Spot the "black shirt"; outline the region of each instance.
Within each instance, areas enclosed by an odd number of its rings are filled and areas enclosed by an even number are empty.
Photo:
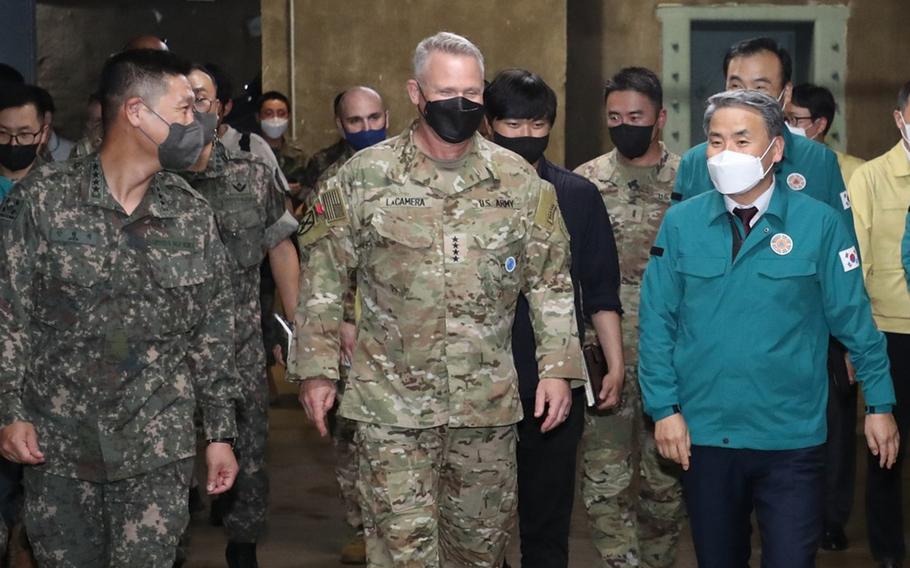
[[[618,256],[611,223],[602,198],[596,187],[585,178],[541,158],[538,167],[539,176],[555,186],[558,201],[570,239],[571,263],[570,269],[575,295],[575,306],[580,338],[584,339],[584,322],[598,311],[622,311],[619,296],[620,275]],[[539,380],[535,342],[528,303],[524,295],[519,295],[512,331],[512,346],[514,360],[519,379],[519,391],[521,398],[534,398]]]

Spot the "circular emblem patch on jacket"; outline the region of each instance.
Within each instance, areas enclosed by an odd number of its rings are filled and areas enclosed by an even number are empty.
[[[790,189],[798,191],[805,189],[807,182],[806,178],[802,174],[794,172],[787,176],[787,183]]]
[[[789,254],[793,248],[793,241],[791,237],[784,233],[778,233],[771,238],[770,245],[773,252],[782,256]]]

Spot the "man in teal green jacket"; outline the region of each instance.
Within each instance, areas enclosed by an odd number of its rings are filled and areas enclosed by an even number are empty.
[[[786,127],[781,134],[784,140],[783,158],[777,165],[775,177],[776,186],[804,193],[834,208],[852,230],[853,222],[849,199],[835,153],[824,145],[793,134]],[[724,60],[723,69],[727,89],[746,89],[757,90],[777,99],[782,109],[789,104],[792,91],[792,61],[789,53],[770,38],[755,38],[738,43],[729,49]],[[676,178],[671,200],[674,204],[713,189],[706,165],[707,142],[692,148],[684,154]]]
[[[784,154],[784,117],[775,99],[757,91],[724,92],[711,98],[705,119],[708,142],[706,166],[716,189],[667,210],[643,280],[640,313],[640,379],[646,412],[655,420],[655,440],[662,456],[682,464],[684,489],[699,565],[724,567],[748,565],[750,513],[755,509],[762,538],[763,566],[812,567],[821,530],[828,386],[825,363],[829,333],[843,342],[851,353],[867,404],[866,438],[883,467],[892,467],[900,443],[891,409],[895,401],[883,336],[874,326],[853,237],[836,211],[804,195],[779,187],[772,171]]]

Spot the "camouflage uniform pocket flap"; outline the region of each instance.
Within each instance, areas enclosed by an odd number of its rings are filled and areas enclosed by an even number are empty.
[[[162,288],[172,288],[196,285],[205,281],[210,274],[203,255],[198,253],[191,254],[173,255],[152,262],[152,272],[155,279]]]
[[[429,248],[435,240],[435,223],[429,226],[417,220],[411,220],[393,215],[375,214],[371,220],[371,224],[375,231],[382,237],[396,242],[410,248]]]
[[[477,245],[482,249],[493,250],[506,247],[524,238],[526,233],[523,228],[513,228],[503,227],[500,231],[483,234],[474,234],[473,237]]]

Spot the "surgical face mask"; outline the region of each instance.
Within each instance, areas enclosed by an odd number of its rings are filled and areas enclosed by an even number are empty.
[[[808,137],[807,134],[806,129],[796,126],[792,126],[788,123],[785,124],[790,133],[794,135],[804,137]]]
[[[218,123],[218,115],[215,113],[205,113],[194,111],[195,120],[200,124],[203,131],[203,146],[206,146],[212,143],[216,136]]]
[[[628,159],[635,159],[644,155],[650,147],[655,126],[654,124],[647,126],[638,126],[626,124],[622,124],[608,129],[612,141],[618,152]]]
[[[158,157],[162,168],[175,171],[185,170],[195,164],[202,152],[204,136],[202,125],[196,120],[187,125],[176,123],[169,123],[149,106],[143,102],[148,110],[169,127],[168,137],[158,145]],[[140,128],[144,135],[154,142],[154,140]]]
[[[480,125],[484,116],[484,105],[475,102],[461,96],[433,101],[427,100],[418,83],[421,94],[426,101],[423,116],[429,125],[441,139],[449,143],[455,144],[463,142],[472,137]]]
[[[39,144],[23,145],[15,145],[11,144],[0,144],[0,165],[12,172],[20,171],[27,168],[35,161]]]
[[[709,175],[717,191],[725,195],[738,195],[747,192],[756,186],[767,174],[774,165],[765,170],[761,162],[773,145],[773,141],[759,158],[748,154],[726,150],[708,159],[707,164]]]
[[[264,119],[260,121],[260,127],[263,133],[269,138],[274,140],[282,137],[287,130],[289,122],[287,118],[276,118]]]
[[[369,130],[364,130],[357,132],[349,132],[345,131],[345,139],[356,152],[374,145],[386,139],[387,134],[385,126],[381,129]]]
[[[542,156],[548,145],[549,139],[549,134],[541,137],[507,137],[495,132],[493,134],[493,142],[519,155],[531,164],[535,164]]]

